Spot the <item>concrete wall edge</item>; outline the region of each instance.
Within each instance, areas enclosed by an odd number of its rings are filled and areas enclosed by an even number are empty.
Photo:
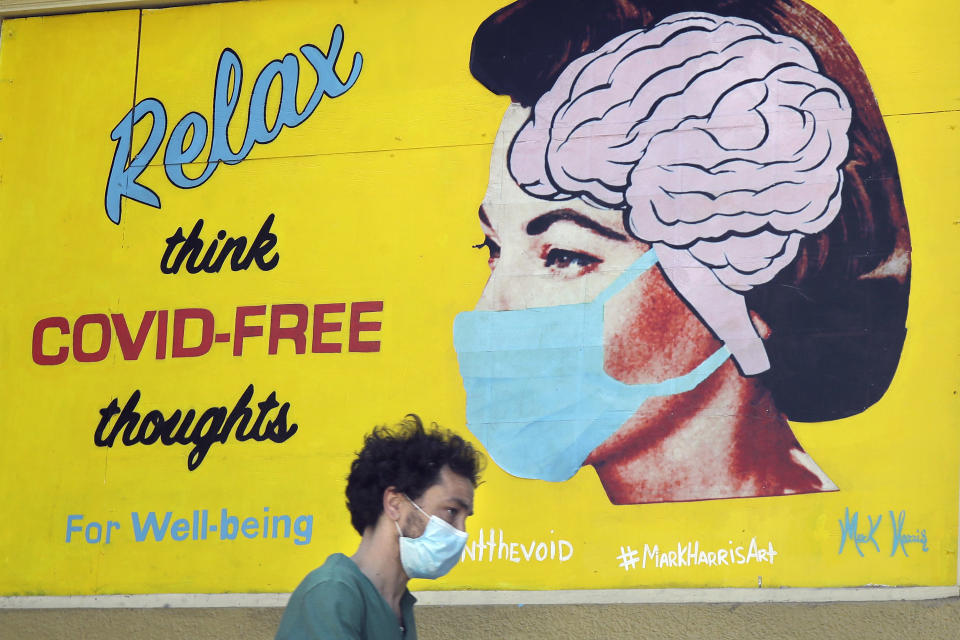
[[[894,601],[912,601],[960,597],[960,589],[956,586],[926,587],[898,587],[872,586],[851,588],[807,588],[753,589],[731,588],[701,589],[632,589],[533,591],[421,591],[416,593],[420,606],[587,604],[767,603],[873,602]],[[262,594],[160,594],[72,596],[0,596],[0,609],[75,609],[98,608],[110,609],[153,608],[259,608],[284,607],[289,597],[288,593],[266,593]]]

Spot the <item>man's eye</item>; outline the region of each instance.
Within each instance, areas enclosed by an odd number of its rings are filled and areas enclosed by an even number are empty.
[[[488,262],[491,263],[500,257],[500,246],[488,236],[485,236],[484,241],[473,246],[473,248],[478,249],[488,248],[489,253]]]
[[[603,261],[602,259],[583,253],[554,248],[551,248],[544,259],[544,266],[548,268],[555,267],[561,269],[565,269],[571,267],[577,268],[581,274],[585,273]]]

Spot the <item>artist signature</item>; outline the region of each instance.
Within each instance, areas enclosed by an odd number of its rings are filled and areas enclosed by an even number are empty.
[[[841,537],[838,554],[842,554],[848,541],[862,558],[864,554],[861,544],[868,550],[872,547],[877,552],[882,551],[876,537],[883,519],[883,514],[877,514],[875,518],[871,515],[866,515],[866,527],[862,530],[859,511],[850,512],[849,508],[845,508],[844,518],[838,521],[840,527]],[[888,513],[892,531],[891,545],[889,556],[894,556],[900,550],[904,556],[909,557],[907,546],[918,544],[923,552],[928,552],[926,529],[916,529],[914,533],[904,533],[906,522],[906,512],[902,510],[896,515],[891,509]]]

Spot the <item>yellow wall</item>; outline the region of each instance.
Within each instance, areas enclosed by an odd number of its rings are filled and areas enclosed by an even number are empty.
[[[286,592],[329,551],[351,549],[357,541],[341,505],[345,470],[364,430],[414,411],[465,433],[463,391],[449,334],[455,313],[473,307],[488,269],[469,247],[479,240],[474,213],[485,188],[492,138],[507,101],[486,92],[467,72],[469,43],[477,24],[502,2],[470,3],[450,12],[448,3],[368,3],[273,0],[145,11],[135,10],[4,20],[0,48],[0,202],[5,292],[18,303],[5,309],[2,333],[4,428],[0,591],[5,595],[163,593]],[[858,54],[874,86],[899,162],[915,255],[908,340],[894,384],[879,405],[837,424],[793,425],[802,443],[842,488],[837,494],[625,507],[610,504],[590,468],[562,484],[518,480],[490,464],[469,530],[505,532],[510,542],[569,540],[577,552],[570,562],[464,562],[438,589],[545,589],[678,587],[788,587],[956,585],[958,435],[955,402],[957,286],[957,226],[951,213],[958,194],[955,2],[933,3],[921,14],[899,0],[870,9],[824,0],[814,3],[836,22]],[[192,109],[209,118],[217,58],[228,46],[244,64],[243,111],[256,73],[267,63],[310,42],[325,50],[338,23],[345,34],[338,70],[345,79],[355,50],[365,57],[359,80],[342,97],[324,99],[308,122],[253,150],[245,163],[219,166],[207,183],[185,191],[170,185],[156,156],[140,178],[162,202],[159,210],[124,199],[118,225],[104,212],[104,189],[115,148],[109,134],[137,99],[161,99],[171,127]],[[124,361],[116,338],[106,361],[38,366],[28,348],[39,318],[117,313],[135,327],[149,310],[185,309],[205,308],[231,328],[237,306],[383,301],[366,319],[383,323],[364,336],[382,344],[375,353],[296,354],[288,341],[272,356],[264,339],[250,339],[241,358],[219,343],[197,358],[155,358],[157,328],[149,330],[141,359]],[[215,443],[194,471],[187,468],[188,446],[94,447],[92,439],[100,409],[141,389],[141,410],[232,405],[249,383],[260,402],[273,390],[301,428],[287,443]],[[166,277],[157,270],[166,237],[204,217],[206,233],[254,235],[271,212],[281,258],[277,270]],[[239,518],[278,514],[311,515],[310,545],[291,538],[136,542],[131,533],[131,514],[191,519],[196,510],[218,519],[223,510]],[[735,545],[776,545],[777,561],[736,567],[681,567],[629,572],[616,565],[619,547],[696,541],[705,549]],[[839,553],[842,519],[847,511],[883,515],[883,553]],[[927,552],[890,554],[889,518],[904,511],[907,533],[923,530]],[[114,542],[64,541],[69,524],[118,522]],[[45,353],[76,346],[69,337],[45,332]],[[479,614],[503,622],[528,613],[485,609]],[[149,118],[135,129],[135,148],[145,142]],[[243,137],[243,118],[230,125],[234,141]],[[593,609],[569,609],[589,619]],[[4,613],[15,621],[33,614]]]

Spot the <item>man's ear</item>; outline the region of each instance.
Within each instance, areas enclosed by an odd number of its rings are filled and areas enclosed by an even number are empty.
[[[404,500],[404,495],[393,486],[385,488],[383,495],[383,511],[391,520],[398,521],[401,515],[400,506]]]

